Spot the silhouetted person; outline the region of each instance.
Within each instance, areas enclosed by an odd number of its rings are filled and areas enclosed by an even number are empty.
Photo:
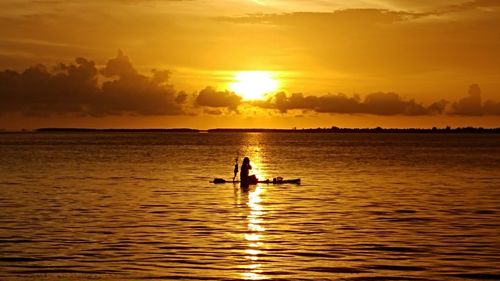
[[[253,168],[250,164],[250,159],[247,157],[245,157],[241,166],[240,173],[240,182],[241,187],[247,187],[251,184],[255,184],[257,183],[257,179],[254,175],[250,176],[249,171]]]

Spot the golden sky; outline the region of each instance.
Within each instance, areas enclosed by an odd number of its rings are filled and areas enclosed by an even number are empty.
[[[13,129],[44,127],[184,127],[203,128],[226,127],[365,127],[500,126],[500,1],[496,0],[358,0],[343,1],[329,0],[89,0],[1,0],[0,5],[0,128]]]

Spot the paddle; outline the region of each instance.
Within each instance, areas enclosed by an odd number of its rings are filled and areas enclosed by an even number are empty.
[[[234,171],[233,182],[235,181],[237,175],[239,170],[238,169],[238,165],[239,153],[237,153],[237,157],[235,159]]]

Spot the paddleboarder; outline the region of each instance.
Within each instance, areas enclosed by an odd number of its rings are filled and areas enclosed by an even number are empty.
[[[247,187],[251,184],[256,184],[258,180],[255,176],[256,175],[249,176],[249,171],[253,168],[250,164],[250,159],[246,156],[243,160],[240,171],[240,175],[241,187]]]

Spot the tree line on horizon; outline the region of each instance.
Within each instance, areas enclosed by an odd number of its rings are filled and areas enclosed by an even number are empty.
[[[36,132],[163,132],[167,133],[184,132],[197,133],[201,132],[214,133],[235,133],[258,132],[297,133],[500,133],[500,128],[466,127],[457,127],[453,128],[449,126],[440,128],[436,127],[428,128],[384,128],[380,127],[368,128],[342,128],[333,126],[329,128],[302,128],[282,129],[260,128],[217,128],[205,130],[186,128],[154,128],[138,129],[116,128],[99,129],[95,128],[40,128],[33,130]]]

